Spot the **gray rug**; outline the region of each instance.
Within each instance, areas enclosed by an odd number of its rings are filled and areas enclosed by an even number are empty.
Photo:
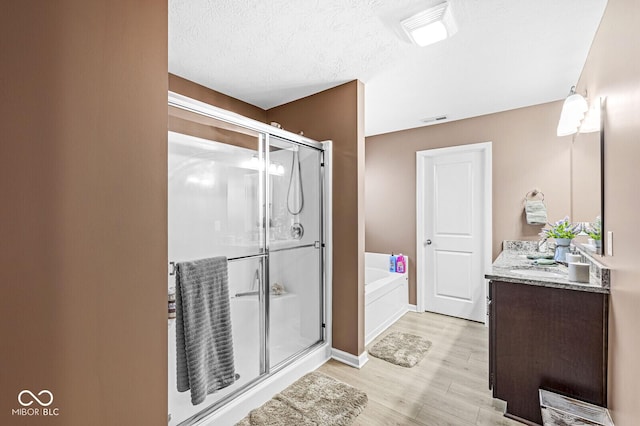
[[[313,372],[304,376],[260,407],[250,412],[248,416],[241,420],[236,426],[313,426],[345,426],[350,425],[366,406],[368,401],[367,395],[358,389],[318,372]]]
[[[392,332],[378,342],[369,350],[369,354],[373,356],[397,365],[411,368],[421,361],[427,351],[431,347],[431,342],[419,336],[411,334],[398,332]]]

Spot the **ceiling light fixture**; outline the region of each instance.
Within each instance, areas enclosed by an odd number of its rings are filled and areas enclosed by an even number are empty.
[[[418,13],[408,18],[401,21],[401,26],[411,41],[420,46],[426,46],[445,39],[452,36],[457,30],[449,5],[446,1],[433,7]]]
[[[572,86],[569,94],[564,102],[560,118],[557,129],[557,136],[567,136],[577,133],[583,119],[588,109],[588,105],[587,102],[583,96],[575,92],[575,86]]]

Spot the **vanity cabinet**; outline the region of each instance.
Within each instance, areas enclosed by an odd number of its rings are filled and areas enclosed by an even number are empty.
[[[607,342],[608,294],[492,280],[489,285],[489,381],[494,397],[508,402],[506,416],[530,424],[542,424],[538,393],[539,387],[597,405],[606,406],[607,396]]]

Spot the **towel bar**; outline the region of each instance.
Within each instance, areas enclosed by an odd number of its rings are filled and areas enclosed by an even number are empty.
[[[256,255],[251,255],[241,256],[230,258],[227,259],[228,262],[233,262],[238,260],[242,260],[254,258],[261,258],[266,257],[266,254],[254,254]],[[178,263],[179,262],[172,261],[170,262],[169,263],[169,275],[171,276],[175,275],[176,271],[176,263]]]
[[[544,193],[537,189],[533,189],[525,194],[524,200],[526,201],[527,200],[532,199],[537,196],[540,195],[542,196],[542,201],[544,201],[545,195],[544,197]],[[529,198],[529,196],[531,193],[531,198]]]
[[[296,249],[313,247],[316,248],[324,247],[324,243],[320,243],[318,240],[313,243],[304,245],[290,247],[286,247],[279,249],[270,250],[271,253],[282,251],[292,250]],[[236,257],[228,258],[228,262],[233,262],[238,260],[242,260],[254,258],[262,258],[266,257],[266,253],[262,253],[258,254],[241,256]],[[176,272],[176,262],[172,260],[169,264],[169,275],[174,276]]]

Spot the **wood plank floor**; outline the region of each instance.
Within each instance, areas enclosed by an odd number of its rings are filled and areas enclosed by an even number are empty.
[[[369,401],[367,408],[361,413],[353,424],[359,426],[389,425],[468,426],[508,426],[521,424],[501,416],[505,405],[491,397],[488,387],[488,329],[482,324],[431,313],[415,313],[409,312],[382,334],[376,341],[392,331],[408,332],[422,336],[431,341],[432,345],[423,360],[413,368],[403,368],[371,356],[369,361],[361,370],[330,360],[317,370],[367,392]]]

